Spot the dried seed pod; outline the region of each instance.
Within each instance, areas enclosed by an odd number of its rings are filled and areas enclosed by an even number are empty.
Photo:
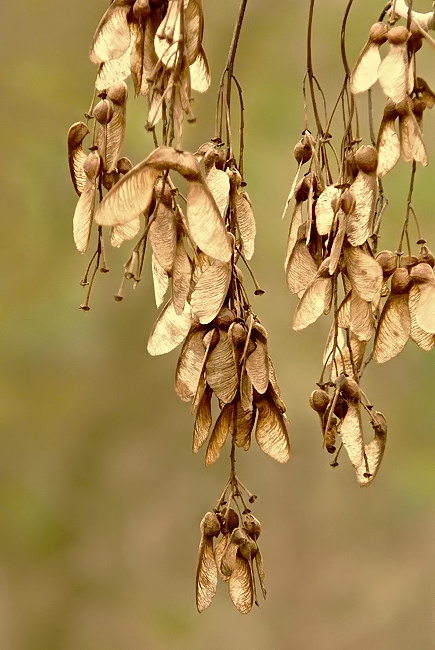
[[[360,397],[360,390],[358,385],[356,381],[349,377],[345,377],[341,384],[341,392],[345,399],[353,401],[359,401]]]
[[[434,274],[433,269],[428,263],[424,262],[420,262],[411,268],[410,273],[410,277],[413,282],[418,283],[425,283],[434,281]]]
[[[409,63],[406,42],[410,34],[406,28],[401,26],[394,26],[388,32],[387,37],[390,44],[390,48],[388,53],[381,63],[378,70],[378,78],[381,86],[385,94],[389,97],[397,104],[404,100],[409,90],[409,74],[408,76]]]
[[[378,156],[376,148],[370,145],[362,145],[354,154],[354,160],[359,170],[364,172],[368,174],[375,173],[377,166]]]
[[[117,172],[123,175],[127,174],[132,168],[133,166],[131,161],[126,157],[122,157],[118,159],[117,164]]]
[[[384,278],[388,278],[395,271],[397,264],[397,255],[389,250],[383,250],[377,254],[375,258],[380,265],[382,269]]]
[[[93,115],[98,122],[103,125],[107,125],[113,117],[113,105],[109,100],[105,99],[101,99],[95,106],[92,112]]]
[[[312,155],[312,149],[310,144],[306,142],[303,139],[297,143],[294,148],[294,155],[295,159],[298,164],[303,164],[307,162],[311,159]]]
[[[405,292],[409,289],[410,279],[408,269],[403,267],[399,267],[393,272],[391,279],[391,291],[394,293],[401,293]]]
[[[325,412],[330,402],[329,396],[327,392],[321,389],[316,389],[311,393],[310,400],[310,405],[312,409],[321,414]]]
[[[387,38],[387,29],[385,24],[378,22],[371,26],[368,41],[359,55],[350,79],[352,93],[356,94],[368,90],[377,80],[379,66],[381,62],[379,47]]]
[[[395,104],[392,100],[388,99],[385,107],[383,116],[378,135],[377,142],[378,159],[377,174],[381,178],[391,171],[397,163],[400,157],[401,150],[400,141],[395,128],[395,122],[399,114]]]
[[[418,257],[418,262],[424,262],[428,264],[433,268],[434,268],[435,264],[435,258],[432,252],[426,245],[422,245],[419,256]]]
[[[82,194],[86,181],[86,175],[83,169],[83,164],[87,156],[82,146],[84,140],[89,131],[87,125],[82,122],[77,122],[70,127],[67,138],[68,154],[68,158],[70,173],[74,188],[78,195]]]

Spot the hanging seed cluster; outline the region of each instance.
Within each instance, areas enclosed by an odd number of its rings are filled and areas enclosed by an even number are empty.
[[[428,30],[435,29],[435,13],[418,14],[403,1],[389,2],[378,21],[371,26],[367,42],[351,71],[348,64],[344,45],[348,10],[342,24],[342,55],[346,74],[339,98],[331,115],[321,118],[316,97],[325,98],[312,69],[311,35],[314,1],[310,3],[310,23],[308,37],[308,68],[304,83],[305,129],[294,150],[298,170],[286,206],[295,200],[288,238],[285,266],[288,289],[299,296],[292,327],[298,332],[332,311],[333,320],[325,347],[318,387],[311,395],[310,404],[319,415],[324,444],[327,451],[334,455],[334,467],[341,449],[345,449],[361,486],[369,485],[378,471],[386,443],[387,425],[384,415],[376,410],[360,385],[363,373],[370,360],[383,363],[398,355],[410,339],[427,352],[435,346],[435,293],[434,258],[422,234],[420,222],[411,203],[417,167],[429,165],[423,134],[423,115],[435,105],[435,97],[426,80],[416,75],[418,54],[423,45],[435,46]],[[410,183],[404,221],[398,236],[398,247],[377,252],[378,237],[387,203],[382,181],[393,169],[400,158],[410,164]],[[371,88],[378,83],[383,92],[384,111],[377,135],[374,131]],[[360,135],[359,96],[369,94],[368,123],[371,127],[371,138],[365,145]],[[339,152],[335,151],[330,130],[337,107],[341,110],[343,129]],[[372,426],[373,438],[367,444],[363,430],[364,418]],[[316,127],[310,129],[307,105],[310,101]],[[305,164],[308,168],[302,179],[299,174]]]
[[[68,156],[72,182],[79,197],[73,220],[74,241],[79,252],[86,253],[94,232],[97,244],[82,282],[87,291],[81,310],[89,310],[91,293],[98,270],[108,272],[105,249],[106,231],[111,246],[118,247],[134,240],[115,299],[121,301],[129,283],[135,287],[142,279],[148,242],[156,305],[162,308],[149,336],[148,351],[151,355],[165,354],[183,343],[176,370],[175,390],[182,400],[191,402],[194,417],[193,452],[197,452],[206,442],[205,465],[211,465],[218,459],[227,440],[230,444],[230,477],[216,506],[202,521],[196,585],[198,611],[203,611],[212,601],[219,576],[228,583],[230,597],[239,611],[246,614],[257,601],[254,565],[263,597],[266,593],[263,564],[257,541],[262,527],[249,508],[256,498],[240,481],[235,472],[236,449],[249,450],[253,435],[263,452],[282,463],[290,458],[285,410],[268,350],[268,334],[251,306],[245,286],[241,263],[252,277],[256,294],[263,294],[248,263],[253,254],[256,230],[252,207],[243,176],[243,106],[241,88],[232,71],[246,0],[242,3],[228,59],[218,92],[215,136],[193,153],[182,150],[183,122],[193,120],[191,92],[208,90],[210,74],[202,43],[204,21],[201,0],[114,0],[100,20],[91,46],[90,59],[98,66],[93,99],[85,121],[72,125],[68,134]],[[136,96],[145,96],[148,105],[146,126],[154,139],[154,150],[135,166],[122,154],[126,129],[129,77]],[[238,161],[233,153],[231,89],[234,85],[238,93],[241,129]]]

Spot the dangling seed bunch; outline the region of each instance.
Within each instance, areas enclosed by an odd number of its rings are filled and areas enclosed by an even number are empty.
[[[425,351],[435,347],[435,296],[434,257],[428,247],[412,204],[414,180],[418,164],[427,166],[428,158],[423,138],[423,113],[435,105],[435,96],[426,81],[417,75],[416,57],[423,44],[435,45],[428,31],[435,28],[435,12],[417,13],[402,0],[392,0],[371,28],[368,40],[351,72],[345,53],[346,24],[352,0],[348,4],[342,26],[342,50],[345,78],[339,98],[331,115],[321,119],[316,100],[320,85],[312,70],[311,33],[315,0],[310,0],[307,71],[304,83],[305,126],[302,138],[295,146],[294,153],[298,168],[284,212],[295,199],[288,239],[285,266],[288,289],[299,296],[292,327],[298,332],[332,310],[333,320],[326,343],[318,388],[311,394],[310,405],[319,414],[324,445],[328,452],[335,455],[332,465],[336,467],[339,453],[344,446],[361,486],[368,485],[377,473],[386,444],[387,424],[384,415],[376,410],[360,385],[363,372],[371,359],[381,364],[399,354],[410,338]],[[378,237],[387,202],[382,183],[384,176],[392,171],[400,156],[411,165],[411,177],[405,216],[397,249],[377,252]],[[370,144],[362,144],[356,96],[369,92]],[[373,131],[371,87],[378,82],[383,92],[385,107],[377,138]],[[334,149],[330,131],[337,106],[341,109],[344,131],[338,154]],[[363,416],[370,422],[375,437],[368,443],[364,441]],[[308,95],[316,127],[309,129]],[[416,232],[416,249],[411,248],[411,236]],[[309,168],[300,180],[300,174],[304,164]]]
[[[98,26],[91,46],[91,60],[98,65],[94,97],[84,122],[75,123],[68,132],[68,155],[72,181],[79,198],[73,221],[74,241],[79,252],[86,253],[96,223],[97,245],[81,284],[89,288],[81,309],[89,310],[90,295],[98,269],[107,272],[103,234],[104,226],[109,228],[110,245],[116,247],[135,239],[134,246],[124,265],[122,283],[114,299],[122,301],[126,282],[136,286],[142,278],[147,242],[151,243],[151,266],[157,308],[168,298],[149,335],[148,350],[151,355],[165,354],[183,343],[176,371],[176,391],[182,400],[191,401],[194,417],[193,452],[197,452],[206,442],[205,462],[208,467],[218,459],[227,439],[230,443],[230,477],[216,506],[202,521],[196,587],[198,611],[203,611],[212,601],[219,576],[228,583],[231,600],[241,613],[249,612],[257,598],[254,564],[263,597],[266,593],[262,558],[257,541],[262,527],[248,506],[257,499],[240,481],[235,472],[237,447],[248,451],[253,434],[263,452],[282,463],[289,459],[290,445],[287,432],[285,410],[268,350],[266,330],[250,304],[240,263],[249,271],[257,296],[263,293],[250,267],[256,232],[254,216],[243,173],[243,104],[241,87],[232,71],[247,0],[242,1],[229,55],[219,88],[214,137],[193,154],[181,148],[184,120],[192,121],[191,90],[206,91],[211,81],[207,61],[202,45],[203,19],[202,0],[113,0]],[[132,77],[135,95],[144,95],[148,100],[147,129],[152,131],[155,149],[135,166],[122,154],[128,99],[127,77]],[[238,92],[241,128],[237,159],[233,142],[231,91],[234,85]],[[180,176],[187,187],[186,197],[177,187]],[[213,395],[219,411],[214,419]],[[215,549],[212,541],[221,535]]]

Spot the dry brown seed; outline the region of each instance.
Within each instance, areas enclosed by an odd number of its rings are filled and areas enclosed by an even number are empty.
[[[178,361],[175,376],[175,390],[178,396],[184,401],[189,401],[193,399],[196,393],[201,373],[203,370],[203,366],[205,351],[203,340],[204,332],[204,328],[194,324],[191,328],[182,348]]]
[[[215,322],[216,326],[224,330],[228,330],[228,329],[234,321],[235,317],[234,312],[227,307],[222,307],[217,316],[216,317]]]
[[[256,225],[251,203],[248,193],[243,191],[237,195],[235,209],[237,225],[239,230],[242,241],[242,250],[244,255],[247,260],[249,260],[253,257],[256,232]]]
[[[149,338],[147,347],[149,354],[155,356],[169,352],[180,344],[188,334],[192,321],[191,309],[190,305],[186,302],[185,307],[182,313],[178,315],[175,311],[172,300],[169,300],[154,324]]]
[[[426,332],[433,334],[435,334],[435,280],[430,281],[418,285],[419,293],[419,299],[415,309],[416,322],[419,327]]]
[[[290,444],[283,415],[281,411],[269,397],[266,392],[266,397],[259,397],[255,399],[255,403],[258,409],[258,418],[255,432],[256,438],[260,448],[267,454],[279,462],[283,463],[288,461],[290,457]]]
[[[205,52],[201,45],[197,56],[193,63],[189,67],[191,79],[191,89],[199,92],[206,92],[210,86],[211,82],[211,78],[209,66]]]
[[[211,403],[212,395],[212,391],[207,385],[197,409],[194,426],[192,450],[195,454],[205,442],[209,434],[212,421]]]
[[[376,259],[382,268],[384,279],[388,278],[395,271],[397,264],[397,255],[389,250],[383,250],[376,255]]]
[[[430,88],[425,80],[420,77],[417,77],[416,82],[416,86],[415,90],[421,94],[427,108],[431,109],[435,104],[435,94]]]
[[[372,25],[369,32],[370,40],[378,44],[383,44],[387,40],[387,36],[388,30],[385,24],[381,22],[377,22]]]
[[[410,277],[413,282],[420,283],[434,282],[434,273],[432,267],[428,263],[424,262],[420,262],[411,268],[410,273]]]
[[[230,577],[228,582],[229,586],[229,593],[232,601],[240,613],[245,614],[249,613],[252,609],[254,598],[253,578],[250,563],[239,555],[236,555],[236,566]]]
[[[105,99],[101,99],[95,106],[92,112],[93,115],[98,122],[103,125],[107,125],[112,118],[113,114],[113,105],[109,100]]]
[[[175,257],[172,272],[172,293],[174,308],[178,315],[182,312],[190,291],[192,272],[192,267],[190,259],[184,247],[183,238],[180,237],[177,243]]]
[[[93,181],[88,178],[85,184],[76,207],[73,218],[73,235],[75,244],[78,251],[82,253],[86,252],[89,243],[94,214],[95,206],[96,184],[97,184],[96,177]]]
[[[234,358],[232,346],[227,333],[223,330],[219,330],[219,340],[216,346],[211,350],[206,363],[206,380],[209,385],[218,398],[227,404],[232,402],[237,392],[239,382],[238,377],[238,370]]]
[[[312,155],[312,150],[310,144],[305,142],[302,140],[295,145],[294,150],[294,156],[297,163],[303,164],[310,160]]]
[[[148,17],[151,11],[149,0],[135,0],[133,7],[133,13],[135,17],[138,21],[142,21],[144,19]]]
[[[387,35],[388,40],[391,44],[398,45],[404,44],[410,38],[410,33],[406,27],[402,26],[394,26],[388,30]]]
[[[306,244],[306,237],[299,239],[294,246],[286,267],[286,280],[289,291],[298,294],[306,289],[317,273],[317,265],[312,257]],[[304,225],[302,223],[303,231],[305,231]]]
[[[224,405],[212,431],[206,452],[205,461],[206,466],[213,464],[219,457],[228,435],[232,435],[233,429],[233,423],[234,403]]]
[[[359,386],[355,380],[351,378],[345,377],[341,384],[341,391],[346,400],[359,401],[361,395]]]
[[[169,286],[169,277],[168,273],[164,270],[157,260],[153,252],[152,257],[152,261],[151,265],[152,269],[153,283],[155,298],[156,306],[159,307],[161,306],[164,300],[167,290]],[[111,241],[112,245],[116,245],[117,244]],[[130,222],[127,226],[128,226],[134,222]],[[125,228],[125,226],[121,226],[120,228]],[[113,230],[114,230],[118,227],[114,227]]]
[[[413,285],[410,290],[409,295],[409,307],[411,319],[411,339],[421,348],[426,351],[432,350],[435,346],[435,335],[422,329],[417,323],[416,313],[418,304],[420,299],[420,291],[418,285]]]
[[[391,291],[394,293],[400,293],[405,292],[409,290],[410,280],[408,269],[404,267],[399,267],[393,272],[391,279]]]
[[[255,349],[246,357],[246,371],[253,386],[258,393],[263,394],[266,392],[269,384],[269,369],[267,344],[257,338],[255,340]]]
[[[382,269],[378,262],[368,253],[360,247],[344,246],[344,257],[347,273],[353,288],[363,300],[369,302],[379,299],[383,278]]]
[[[369,89],[377,80],[378,69],[381,62],[379,47],[386,39],[386,26],[382,23],[376,23],[371,27],[368,41],[359,55],[358,59],[352,72],[350,81],[351,85],[351,91],[355,94],[363,92]]]
[[[330,401],[329,396],[327,392],[321,389],[316,389],[311,393],[310,400],[310,405],[312,409],[319,413],[324,413],[328,406]]]
[[[373,173],[376,171],[377,163],[377,157],[378,159],[376,148],[370,145],[364,145],[359,148],[354,154],[354,160],[357,165],[359,170],[364,172],[367,174]]]
[[[418,262],[424,262],[428,264],[433,268],[434,268],[435,264],[435,258],[432,252],[426,245],[422,245],[418,259]]]
[[[225,300],[231,280],[231,264],[216,259],[200,276],[191,295],[191,302],[192,310],[203,324],[210,323],[218,314]]]
[[[338,201],[340,194],[340,190],[333,185],[328,185],[323,191],[318,198],[315,206],[316,228],[319,235],[328,235],[330,231],[336,212],[333,206],[333,200]]]
[[[219,169],[213,164],[208,172],[206,176],[206,181],[215,201],[221,215],[224,219],[229,204],[230,182],[228,175],[223,171]]]
[[[201,522],[201,539],[199,548],[196,578],[196,604],[199,612],[204,611],[210,604],[216,592],[217,584],[217,577],[218,573],[213,548],[213,537],[219,533],[220,525],[217,517],[215,513],[207,513]]]
[[[428,158],[422,136],[421,130],[416,118],[412,111],[412,102],[408,96],[402,103],[399,118],[399,126],[401,153],[405,161],[410,162],[414,160],[426,167],[428,163]]]
[[[372,303],[363,300],[356,292],[352,291],[350,297],[350,319],[349,326],[353,334],[361,341],[369,341],[371,337],[375,323],[374,324],[373,309],[377,307],[376,300],[373,300]]]
[[[400,157],[400,141],[395,128],[395,121],[399,115],[396,109],[395,103],[388,99],[387,102],[379,131],[377,142],[378,159],[377,174],[381,178],[394,168]]]
[[[82,143],[89,131],[88,127],[82,122],[77,122],[70,127],[67,138],[68,154],[68,158],[70,173],[74,188],[78,195],[80,195],[84,188],[86,181],[86,176],[83,168],[83,164],[87,156],[82,147]]]
[[[389,97],[397,104],[403,101],[406,97],[408,92],[409,78],[408,72],[409,68],[408,56],[406,43],[409,33],[406,28],[400,27],[393,27],[388,33],[390,48],[388,53],[381,63],[378,70],[378,76],[379,82],[385,94]]]
[[[118,159],[117,164],[117,169],[118,173],[124,175],[129,172],[132,168],[133,166],[131,161],[126,157],[123,157]]]

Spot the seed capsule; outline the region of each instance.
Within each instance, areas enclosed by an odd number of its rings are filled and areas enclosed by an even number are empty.
[[[351,215],[354,211],[356,202],[354,195],[350,190],[346,190],[343,194],[341,198],[341,208],[346,215]]]
[[[358,385],[356,381],[348,377],[342,382],[341,392],[346,399],[353,401],[359,400],[360,396],[360,390]]]
[[[310,405],[312,409],[319,413],[324,413],[328,407],[330,399],[328,394],[325,390],[317,389],[311,393],[310,400]]]
[[[101,160],[99,155],[93,150],[86,158],[83,164],[83,169],[86,175],[89,180],[94,181],[97,177],[99,173],[101,164]]]
[[[410,33],[406,27],[402,26],[395,26],[388,31],[387,36],[389,42],[394,45],[400,45],[406,43],[410,36]]]
[[[391,289],[392,293],[401,293],[406,292],[409,286],[410,282],[409,274],[406,268],[401,267],[396,269],[392,275],[391,280]]]
[[[418,258],[418,262],[424,262],[428,264],[433,268],[435,264],[435,258],[430,249],[425,245],[424,244],[421,248],[420,253]]]
[[[93,114],[96,119],[100,124],[104,125],[108,124],[111,120],[113,116],[113,107],[110,101],[106,99],[101,99],[96,105],[93,110]]]
[[[385,278],[387,278],[394,272],[396,268],[397,258],[396,254],[389,250],[384,250],[379,253],[376,257],[376,259],[382,268],[383,273]]]
[[[109,88],[107,92],[107,96],[116,104],[122,104],[126,102],[127,96],[127,85],[123,82],[115,85]]]
[[[413,255],[403,255],[400,261],[400,267],[404,268],[408,268],[408,269],[414,266],[418,263],[418,259],[417,256]]]
[[[378,156],[377,151],[374,147],[369,145],[365,145],[360,147],[355,153],[354,156],[355,162],[359,170],[360,170],[368,174],[375,172],[377,168]]]
[[[311,146],[307,144],[306,145],[303,141],[299,141],[294,148],[294,156],[298,164],[302,163],[303,164],[307,162],[311,158],[312,154]]]
[[[131,161],[127,158],[125,157],[121,157],[117,162],[117,169],[119,173],[123,175],[127,173],[131,170],[133,166]]]
[[[432,282],[434,279],[434,273],[432,268],[429,264],[424,262],[421,262],[412,267],[410,274],[410,279],[416,283],[423,283]]]
[[[387,31],[388,33],[387,26],[381,22],[377,22],[372,25],[370,29],[369,37],[372,42],[380,45],[384,43],[387,39]]]

